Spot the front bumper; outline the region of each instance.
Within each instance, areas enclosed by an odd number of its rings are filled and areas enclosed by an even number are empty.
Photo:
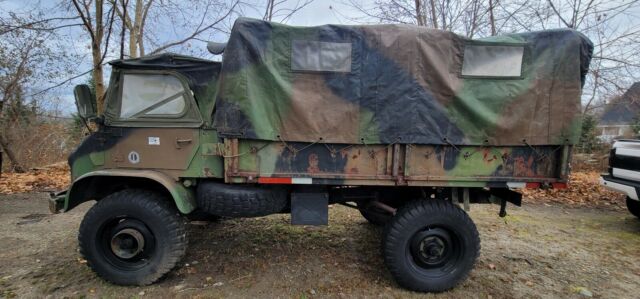
[[[67,190],[65,190],[57,193],[51,192],[50,194],[49,205],[49,209],[51,213],[56,214],[62,212],[64,212],[64,208],[67,194]]]
[[[615,178],[610,175],[603,175],[600,179],[600,184],[604,186],[604,187],[608,189],[626,194],[629,198],[635,200],[639,200],[638,195],[640,188],[640,183],[633,181]]]

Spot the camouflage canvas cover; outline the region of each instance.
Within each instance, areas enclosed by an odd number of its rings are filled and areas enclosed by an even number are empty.
[[[391,25],[294,27],[241,17],[234,25],[223,59],[214,115],[214,125],[222,136],[277,141],[384,144],[524,145],[574,144],[579,136],[581,91],[593,49],[592,43],[583,35],[573,30],[555,30],[498,36],[479,40],[471,40],[450,32],[405,25]]]

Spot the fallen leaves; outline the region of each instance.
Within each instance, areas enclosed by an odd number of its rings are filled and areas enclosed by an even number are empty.
[[[24,173],[2,173],[0,177],[0,194],[7,194],[33,192],[57,191],[67,188],[70,182],[69,166],[64,162],[54,164],[43,167],[31,169]]]
[[[556,203],[574,206],[605,206],[620,207],[624,206],[625,198],[623,194],[606,189],[599,183],[600,173],[596,171],[582,171],[578,172],[573,172],[570,176],[569,184],[567,189],[526,189],[522,190],[524,202],[545,203]]]

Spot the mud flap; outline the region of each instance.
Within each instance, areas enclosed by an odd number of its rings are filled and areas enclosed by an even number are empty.
[[[291,194],[291,224],[296,225],[328,225],[328,193],[297,193],[295,192]]]

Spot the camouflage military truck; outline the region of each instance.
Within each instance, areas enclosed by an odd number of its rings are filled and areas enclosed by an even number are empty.
[[[292,224],[327,225],[329,204],[339,204],[358,209],[371,224],[384,225],[382,256],[390,272],[400,285],[412,290],[435,292],[450,289],[466,278],[480,253],[479,231],[464,210],[472,203],[499,203],[502,217],[507,203],[521,204],[518,188],[563,188],[567,185],[571,148],[579,137],[581,92],[593,48],[588,38],[573,30],[556,30],[498,36],[474,41],[449,32],[404,25],[293,27],[250,19],[237,19],[227,44],[209,44],[210,51],[223,56],[220,62],[169,54],[113,61],[103,115],[96,115],[88,87],[82,84],[74,89],[80,114],[98,127],[69,157],[73,182],[68,190],[51,197],[52,212],[69,211],[84,201],[97,200],[82,221],[79,233],[79,251],[96,274],[117,285],[150,285],[178,264],[188,245],[184,217],[257,217],[277,213],[290,213]]]

